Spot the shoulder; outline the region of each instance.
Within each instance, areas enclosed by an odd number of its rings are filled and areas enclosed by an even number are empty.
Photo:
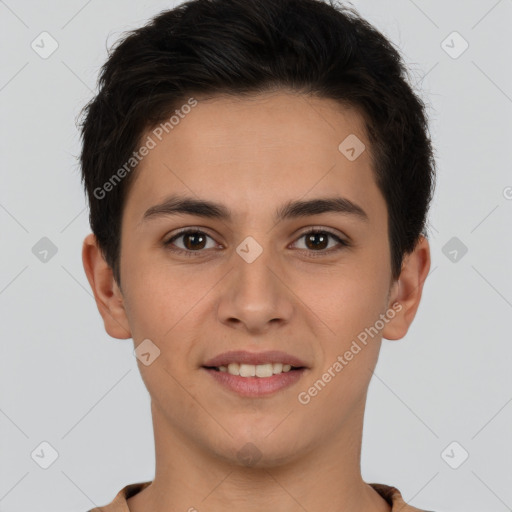
[[[434,511],[429,511],[417,508],[412,506],[405,502],[400,492],[396,487],[388,485],[376,483],[369,483],[369,485],[383,497],[392,507],[391,512],[436,512]]]
[[[134,483],[127,485],[121,489],[110,503],[106,505],[88,510],[87,512],[130,512],[127,503],[127,499],[133,496],[151,484],[152,480],[143,482]]]

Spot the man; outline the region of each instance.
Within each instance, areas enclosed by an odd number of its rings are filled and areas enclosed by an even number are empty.
[[[133,338],[139,369],[150,396],[155,439],[156,465],[154,480],[126,485],[109,505],[94,510],[108,512],[245,510],[379,512],[420,510],[405,503],[398,489],[388,485],[364,482],[359,467],[367,390],[383,339],[396,340],[404,337],[415,316],[431,261],[425,226],[436,170],[423,106],[403,77],[405,68],[394,46],[352,10],[315,0],[193,0],[158,15],[148,25],[132,32],[117,45],[101,72],[99,94],[87,105],[83,125],[82,176],[89,200],[91,229],[82,246],[84,267],[109,336],[121,339]]]

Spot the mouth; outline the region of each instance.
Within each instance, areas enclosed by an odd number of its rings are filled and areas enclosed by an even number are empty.
[[[206,370],[211,370],[245,378],[255,377],[258,378],[269,378],[273,376],[295,371],[307,369],[303,366],[293,366],[289,364],[277,363],[270,363],[254,365],[233,362],[227,365],[213,366],[203,366]]]
[[[271,351],[259,353],[253,353],[246,351],[231,351],[217,356],[205,362],[200,368],[212,377],[214,383],[220,384],[222,389],[227,390],[243,397],[261,397],[271,395],[292,386],[298,382],[310,369],[304,362],[292,355],[279,351]]]
[[[214,383],[219,385],[221,389],[245,398],[255,398],[268,397],[293,386],[301,379],[308,369],[303,367],[295,367],[285,371],[267,376],[262,376],[252,375],[252,370],[250,371],[251,375],[247,376],[242,376],[239,374],[233,374],[228,371],[224,371],[216,367],[202,367],[202,370],[206,372],[211,378]],[[245,371],[242,364],[242,373]]]
[[[284,370],[285,372],[292,369],[307,368],[307,364],[297,357],[282,351],[267,351],[258,353],[242,350],[224,352],[204,362],[202,367],[211,368],[216,368],[220,371],[234,371],[241,368],[243,372],[252,371],[252,367],[265,367],[268,371],[272,365],[272,373],[275,369],[278,374]],[[262,372],[265,368],[259,368]]]
[[[219,355],[205,362],[201,367],[223,390],[235,393],[240,396],[253,398],[269,396],[296,384],[310,369],[305,362],[294,356],[278,350],[257,353],[244,350],[233,350]]]

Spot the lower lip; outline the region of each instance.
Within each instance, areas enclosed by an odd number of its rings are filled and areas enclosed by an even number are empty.
[[[303,376],[306,368],[294,370],[274,375],[270,377],[244,377],[232,375],[227,372],[223,372],[203,367],[215,380],[225,387],[245,397],[257,397],[269,395],[293,385]]]

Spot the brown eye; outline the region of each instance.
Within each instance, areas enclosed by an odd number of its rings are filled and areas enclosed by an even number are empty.
[[[320,253],[318,254],[313,254],[316,256],[326,255],[339,250],[344,247],[348,247],[350,244],[335,234],[325,229],[314,229],[302,234],[299,240],[304,239],[304,243],[305,247],[298,247],[310,253]],[[333,240],[338,243],[329,247],[330,240]]]
[[[165,242],[164,245],[171,250],[179,253],[183,253],[189,255],[194,252],[199,253],[204,252],[203,249],[216,247],[214,242],[210,247],[207,247],[208,239],[213,240],[209,235],[199,230],[186,230],[177,234]],[[175,242],[181,239],[183,244],[181,246]]]
[[[206,237],[200,232],[196,232],[192,233],[187,233],[183,235],[184,244],[187,249],[192,250],[201,249],[205,247]]]
[[[305,235],[305,240],[306,246],[310,249],[325,249],[328,245],[330,235],[325,233],[319,232],[315,232],[313,233],[309,233]]]

